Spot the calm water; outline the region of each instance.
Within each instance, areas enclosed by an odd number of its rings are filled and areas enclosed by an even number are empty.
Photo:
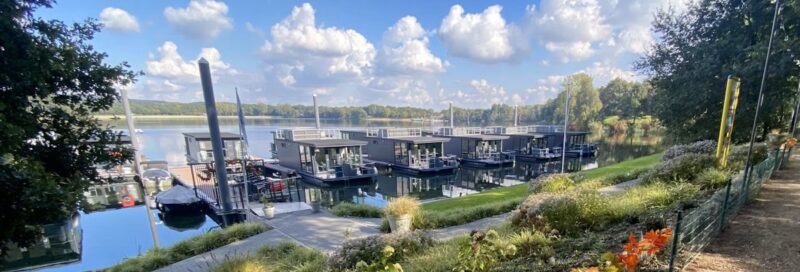
[[[460,168],[452,175],[428,177],[423,178],[396,174],[381,174],[375,183],[319,188],[309,185],[302,188],[304,195],[317,194],[322,195],[324,205],[329,206],[342,201],[367,204],[382,207],[390,198],[403,195],[412,195],[424,201],[463,196],[494,188],[515,185],[544,173],[560,171],[560,161],[544,163],[517,163],[511,167],[487,170],[470,168]],[[83,229],[83,251],[80,262],[43,269],[47,271],[81,271],[105,268],[129,257],[135,256],[151,248],[153,244],[146,213],[147,209],[137,197],[137,206],[125,208],[117,207],[81,214],[81,225]],[[170,165],[182,165],[186,163],[184,142],[182,132],[208,132],[204,120],[142,120],[137,122],[143,154],[150,160],[165,161]],[[571,171],[598,167],[654,153],[661,150],[661,136],[610,136],[597,133],[589,139],[600,144],[598,158],[571,159],[567,163],[567,169]],[[168,246],[186,238],[205,232],[218,225],[210,218],[204,215],[192,218],[163,219],[157,210],[149,209],[155,215],[159,240],[162,246]],[[313,120],[248,120],[247,127],[251,154],[270,159],[271,132],[278,128],[303,126],[310,127],[314,125]],[[336,122],[323,122],[324,127],[378,127],[382,126],[405,127],[420,127],[422,123],[400,122],[375,122],[356,124]],[[238,133],[237,120],[221,119],[221,131]],[[121,196],[120,190],[106,190],[104,196],[112,203]],[[125,129],[124,121],[110,121],[109,124],[119,129]]]

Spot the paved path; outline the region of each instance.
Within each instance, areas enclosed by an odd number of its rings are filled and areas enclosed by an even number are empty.
[[[339,217],[324,211],[317,213],[308,212],[299,212],[271,220],[266,221],[267,224],[303,245],[325,252],[330,252],[336,249],[343,243],[346,238],[359,238],[367,236],[381,234],[379,229],[382,221],[380,218],[361,218]]]
[[[189,271],[196,272],[209,270],[221,261],[234,256],[240,256],[252,254],[264,245],[276,244],[283,241],[291,241],[292,239],[278,231],[274,230],[270,230],[263,233],[230,244],[199,255],[194,256],[190,258],[157,270],[155,271],[174,271],[178,272]]]
[[[800,156],[794,155],[785,169],[777,172],[773,175],[772,179],[764,184],[755,200],[747,204],[733,220],[723,233],[716,237],[685,271],[758,271],[787,272],[800,270],[800,225]]]
[[[468,235],[472,230],[481,229],[485,229],[490,226],[499,224],[504,222],[511,214],[511,212],[502,214],[491,217],[485,218],[475,221],[466,224],[437,229],[430,231],[434,239],[441,240],[446,240],[462,235]]]

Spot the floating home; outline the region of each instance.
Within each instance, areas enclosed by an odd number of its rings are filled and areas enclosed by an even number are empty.
[[[455,128],[446,127],[433,130],[432,135],[436,137],[442,137],[451,139],[443,145],[445,154],[457,155],[462,165],[481,167],[496,167],[513,164],[514,160],[512,152],[502,152],[503,141],[509,139],[509,136],[484,134],[482,128]]]
[[[566,136],[567,134],[566,157],[588,157],[597,155],[597,144],[587,142],[587,136],[591,133],[586,131],[567,131]],[[538,125],[540,126],[529,126],[529,133],[540,135],[543,139],[543,146],[553,150],[560,155],[563,144],[564,136],[564,128],[559,126]]]
[[[514,154],[516,160],[521,161],[532,161],[549,160],[561,157],[560,149],[553,149],[547,142],[547,137],[541,134],[532,133],[534,127],[530,126],[513,126],[511,127],[489,127],[484,130],[484,134],[509,136],[509,139],[503,142],[503,151],[510,152]]]
[[[279,160],[281,165],[296,170],[300,175],[313,182],[331,183],[365,181],[372,181],[377,174],[375,167],[365,165],[362,159],[362,148],[367,142],[343,138],[339,130],[303,128],[301,129],[279,129],[273,133],[274,141],[272,147],[273,156]]]
[[[211,163],[214,161],[213,154],[213,150],[211,140],[210,133],[206,132],[198,132],[194,133],[183,133],[185,141],[187,163]],[[241,159],[243,150],[241,138],[239,134],[223,132],[220,135],[223,142],[223,153],[226,160],[236,160]]]
[[[422,135],[422,130],[418,128],[377,128],[375,129],[342,131],[342,136],[346,139],[363,141],[367,143],[364,149],[368,159],[379,165],[383,165],[397,171],[413,174],[446,174],[451,173],[458,167],[458,160],[453,156],[446,156],[444,152],[445,144],[452,139]]]

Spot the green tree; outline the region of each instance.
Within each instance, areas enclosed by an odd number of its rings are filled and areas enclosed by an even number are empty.
[[[83,192],[93,182],[101,181],[94,165],[120,162],[126,160],[129,152],[121,157],[114,157],[107,149],[114,137],[114,133],[102,126],[92,117],[93,113],[110,108],[118,96],[114,84],[127,84],[133,81],[135,74],[128,70],[127,64],[112,66],[104,63],[106,56],[87,43],[101,27],[92,20],[70,25],[54,20],[44,20],[33,15],[37,8],[51,6],[52,1],[44,0],[3,1],[0,5],[0,95],[0,192],[0,207],[4,208],[0,216],[0,242],[14,242],[23,246],[34,242],[41,232],[41,225],[64,219],[78,208],[83,199]]]
[[[593,87],[592,79],[588,74],[581,73],[567,77],[563,82],[564,89],[570,93],[569,108],[569,126],[573,129],[588,129],[590,123],[598,119],[600,111],[603,107],[598,90]],[[565,92],[561,92],[553,102],[555,102],[553,114],[553,123],[563,122],[564,116],[564,106]]]
[[[637,69],[650,75],[654,93],[652,103],[654,114],[667,129],[682,142],[716,137],[720,120],[726,79],[729,74],[742,78],[741,91],[734,130],[734,141],[744,141],[748,139],[754,116],[775,4],[771,1],[740,1],[700,0],[690,5],[684,14],[669,9],[657,13],[652,28],[661,37],[645,57],[636,64]],[[800,52],[800,15],[800,0],[784,1],[770,62],[762,110],[757,127],[763,136],[771,129],[785,128],[788,123],[792,100],[797,88],[797,59],[794,52]]]

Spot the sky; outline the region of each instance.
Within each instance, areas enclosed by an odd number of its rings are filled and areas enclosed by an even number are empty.
[[[218,1],[212,0],[164,1],[60,0],[50,9],[40,9],[37,16],[77,23],[92,17],[105,26],[91,43],[96,49],[108,53],[108,64],[128,63],[133,69],[144,73],[135,84],[127,86],[131,98],[186,102],[203,101],[197,62],[201,56],[210,62],[217,101],[234,101],[237,88],[243,103],[292,104],[310,104],[312,95],[317,93],[322,104],[333,106],[378,104],[442,109],[451,101],[458,107],[487,108],[496,103],[523,105],[540,104],[557,95],[566,76],[583,72],[592,76],[596,88],[615,78],[640,81],[643,77],[632,66],[658,38],[649,28],[654,14],[660,8],[685,9],[685,0],[541,0],[519,1],[376,1],[360,0],[338,1]]]

